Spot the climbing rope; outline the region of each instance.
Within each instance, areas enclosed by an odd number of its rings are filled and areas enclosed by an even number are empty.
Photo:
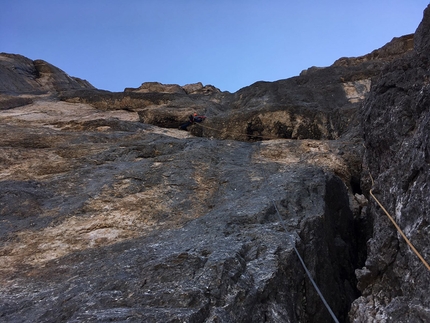
[[[430,266],[412,244],[408,238],[406,236],[402,230],[395,221],[394,219],[385,208],[382,204],[376,197],[373,193],[374,185],[374,180],[369,170],[369,174],[371,179],[372,184],[372,188],[370,189],[369,193],[379,206],[384,212],[390,220],[406,242],[412,250],[422,262],[429,271],[430,271]]]
[[[339,322],[331,308],[324,297],[318,286],[314,280],[304,261],[295,245],[295,242],[289,234],[288,236],[288,230],[286,226],[284,221],[281,216],[278,208],[273,198],[270,199],[273,205],[279,218],[281,225],[286,233],[289,240],[292,245],[295,252],[300,262],[308,277],[311,282],[324,305],[330,314],[334,322],[339,323]],[[255,138],[262,138],[262,140],[267,139],[281,139],[283,138],[266,136],[245,134],[236,132],[228,131],[227,133],[233,134]],[[195,123],[200,127],[213,130],[218,132],[221,130],[214,128],[198,123]],[[268,178],[265,170],[262,166],[262,170],[264,174],[264,178]]]
[[[333,319],[336,323],[340,323],[339,322],[331,308],[325,299],[322,293],[313,279],[311,274],[306,265],[295,245],[295,243],[289,235],[283,220],[276,205],[275,201],[272,198],[271,200],[275,208],[277,214],[281,222],[281,224],[287,234],[287,235],[293,246],[295,252],[301,263],[301,264],[305,271],[309,279],[320,297],[326,308],[329,312]]]
[[[295,245],[295,241],[292,238],[288,233],[288,230],[285,224],[285,222],[281,216],[278,208],[273,198],[270,198],[271,201],[274,207],[279,218],[281,224],[289,240],[292,245],[295,252],[300,261],[300,262],[306,273],[308,277],[315,289],[326,308],[330,314],[334,321],[334,322],[339,323],[339,322],[331,308],[325,299],[322,293],[318,287],[306,265],[298,250]],[[263,167],[261,168],[264,174],[264,178],[268,178],[265,170]]]

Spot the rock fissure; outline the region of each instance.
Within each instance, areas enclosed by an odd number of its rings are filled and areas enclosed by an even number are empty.
[[[400,37],[368,55],[355,58],[342,58],[327,68],[312,67],[293,78],[271,82],[258,82],[234,93],[222,92],[210,85],[198,83],[183,86],[150,82],[117,94],[96,89],[87,82],[70,76],[42,60],[32,61],[20,55],[0,54],[0,261],[0,319],[6,322],[40,321],[91,322],[329,322],[333,321],[306,275],[291,244],[293,240],[320,289],[341,322],[404,322],[428,319],[429,304],[425,289],[429,278],[368,195],[370,187],[367,170],[376,178],[374,191],[425,255],[429,251],[429,162],[428,37],[425,27],[430,19],[427,10],[416,34]],[[208,116],[206,120],[183,131],[177,129],[194,112]]]

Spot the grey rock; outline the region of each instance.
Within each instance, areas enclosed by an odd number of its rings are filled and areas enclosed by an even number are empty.
[[[315,164],[285,163],[271,155],[276,151],[297,150],[297,155],[314,154],[306,148],[300,153],[298,143],[257,144],[194,138],[181,139],[157,134],[138,122],[125,127],[109,118],[110,132],[96,131],[100,123],[83,122],[76,128],[77,121],[70,124],[56,124],[57,129],[16,124],[2,127],[2,149],[9,181],[2,181],[1,215],[3,264],[0,296],[3,322],[46,321],[90,322],[115,321],[175,322],[178,318],[184,321],[260,322],[264,320],[273,322],[307,320],[330,321],[330,317],[307,279],[292,248],[293,239],[338,317],[345,317],[351,301],[358,296],[355,286],[356,244],[353,238],[354,222],[345,185],[337,176]],[[271,201],[276,203],[290,232],[285,233]]]
[[[131,88],[127,88],[123,91],[125,92],[129,92],[146,93],[156,92],[161,93],[183,93],[185,92],[183,88],[176,84],[162,84],[158,82],[144,82],[140,87],[136,89]]]
[[[33,61],[23,56],[14,54],[0,53],[0,94],[11,94],[15,95],[32,94],[42,94],[47,93],[56,94],[62,91],[84,89],[94,89],[94,87],[87,81],[74,77],[69,76],[65,72],[54,66],[42,60],[37,60]]]
[[[161,84],[152,82],[145,83],[138,89],[127,89],[122,93],[112,93],[97,91],[70,91],[62,94],[61,99],[67,102],[78,102],[87,103],[100,109],[127,109],[138,112],[142,122],[163,127],[176,128],[185,121],[190,113],[197,112],[209,116],[205,123],[191,129],[192,134],[198,136],[247,141],[255,141],[274,138],[330,140],[341,138],[354,138],[360,135],[360,121],[357,116],[359,108],[369,92],[373,77],[378,77],[387,63],[410,52],[413,48],[413,34],[402,37],[395,38],[388,44],[368,55],[356,58],[344,58],[325,68],[310,68],[299,76],[274,82],[257,82],[234,93],[222,92],[210,85],[204,86],[200,83],[182,86]]]
[[[355,58],[342,58],[327,68],[312,67],[294,78],[272,82],[258,82],[234,93],[222,92],[212,86],[199,83],[182,86],[150,83],[119,93],[101,91],[47,63],[9,54],[0,54],[0,320],[4,322],[333,322],[303,269],[293,247],[297,249],[336,316],[342,322],[418,322],[428,320],[429,306],[427,291],[430,277],[368,194],[370,187],[369,170],[375,179],[374,191],[425,257],[429,254],[429,142],[428,61],[427,12],[412,41],[411,35],[400,37],[370,54]],[[176,128],[193,111],[209,116],[202,124],[191,125],[189,133]]]
[[[369,171],[375,181],[375,194],[419,252],[429,262],[430,245],[428,235],[430,215],[430,181],[429,154],[430,94],[428,85],[429,71],[428,59],[430,52],[427,45],[429,41],[427,29],[430,19],[430,9],[426,8],[422,22],[416,32],[415,50],[406,57],[400,58],[389,64],[373,87],[363,107],[363,132],[366,146],[365,163],[368,168],[364,173],[365,185],[369,185]],[[365,267],[358,273],[359,287],[363,295],[352,304],[351,321],[358,322],[423,322],[429,320],[430,301],[428,297],[427,287],[430,283],[430,276],[427,268],[411,250],[373,199],[369,197],[370,203],[366,212],[373,218],[373,235],[368,244],[368,256]]]

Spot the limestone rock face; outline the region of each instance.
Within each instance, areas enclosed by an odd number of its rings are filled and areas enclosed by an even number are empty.
[[[338,66],[345,66],[358,65],[364,62],[373,61],[381,61],[385,62],[394,60],[402,56],[407,52],[412,50],[414,47],[414,34],[410,34],[403,36],[399,37],[395,37],[388,43],[382,47],[373,51],[366,55],[359,57],[354,57],[350,58],[344,57],[337,60],[335,62],[333,65]]]
[[[1,190],[0,208],[1,230],[0,304],[2,321],[94,321],[175,322],[178,318],[183,321],[262,322],[294,321],[329,322],[330,317],[309,282],[292,247],[293,240],[337,315],[345,319],[351,301],[358,297],[354,272],[360,262],[357,242],[352,234],[356,221],[350,206],[351,195],[342,179],[348,181],[356,164],[355,174],[359,172],[361,144],[348,142],[280,141],[253,143],[193,137],[188,132],[151,126],[140,122],[137,113],[126,111],[101,111],[84,104],[40,100],[33,104],[3,111],[0,116]],[[273,202],[279,210],[289,232],[284,232]]]
[[[427,28],[430,22],[430,9],[426,8],[423,21],[417,30],[415,50],[410,56],[393,61],[383,72],[379,80],[374,85],[362,111],[363,123],[363,131],[366,147],[365,162],[375,181],[375,194],[419,252],[430,264],[430,241],[429,237],[430,223],[430,91],[429,78],[430,36]],[[358,270],[359,286],[363,294],[353,305],[351,313],[351,322],[423,322],[430,321],[430,301],[427,288],[430,284],[430,272],[408,246],[376,203],[372,200],[367,211],[373,218],[373,236],[368,243],[368,258],[363,269]],[[369,173],[365,175],[369,186]]]
[[[90,89],[95,89],[89,82],[78,78],[71,77],[58,68],[42,60],[33,61],[20,55],[0,53],[0,94],[31,94],[56,93],[67,90]]]
[[[138,88],[126,88],[123,92],[146,93],[174,93],[185,94],[183,93],[190,94],[207,94],[220,93],[221,91],[212,85],[208,85],[204,86],[201,82],[191,84],[187,84],[183,86],[180,86],[176,84],[164,84],[157,82],[145,82]]]
[[[40,86],[36,81],[38,73],[33,61],[23,56],[10,54],[0,53],[0,67],[1,71],[0,76],[0,89],[2,93],[6,93],[10,92],[15,93],[36,92]]]
[[[199,83],[178,86],[151,82],[120,93],[101,91],[43,61],[33,61],[18,55],[0,54],[0,321],[10,322],[332,322],[332,318],[311,283],[295,251],[300,254],[339,322],[420,322],[429,321],[428,272],[401,239],[369,195],[371,173],[375,180],[374,191],[426,259],[429,252],[429,93],[428,9],[415,35],[402,36],[364,57],[340,59],[328,68],[310,68],[294,78],[272,82],[258,82],[233,93],[219,91],[216,87]],[[185,131],[176,129],[194,111],[209,118]]]
[[[195,137],[188,132],[143,123],[143,118],[155,118],[161,109],[160,122],[165,122],[168,100],[190,104],[187,109],[205,108],[216,112],[227,108],[219,103],[232,93],[206,94],[203,87],[189,88],[190,93],[113,93],[91,89],[56,92],[55,86],[46,94],[27,94],[28,101],[12,107],[10,98],[21,97],[10,93],[0,114],[1,195],[0,200],[1,241],[0,250],[0,309],[2,321],[98,321],[173,322],[178,321],[267,322],[288,321],[329,322],[331,318],[309,281],[293,249],[293,244],[303,255],[304,260],[337,316],[345,320],[352,301],[359,297],[354,270],[364,264],[356,225],[362,221],[357,215],[360,209],[353,195],[353,178],[359,178],[363,149],[360,141],[279,140],[263,142],[248,142]],[[173,116],[179,113],[170,107]],[[148,104],[141,111],[140,104]]]
[[[162,84],[158,82],[144,82],[140,87],[136,89],[131,88],[127,88],[126,87],[125,92],[149,93],[153,92],[166,93],[184,93],[184,89],[178,85],[176,84]]]
[[[343,59],[326,68],[311,68],[302,72],[300,76],[274,82],[257,82],[234,93],[222,92],[210,85],[204,86],[200,83],[192,84],[181,87],[177,85],[165,85],[153,82],[145,83],[138,89],[127,89],[122,93],[113,93],[89,91],[70,91],[62,95],[61,99],[67,102],[76,102],[87,103],[100,109],[112,110],[125,108],[139,113],[142,122],[164,127],[176,128],[187,119],[188,115],[195,112],[209,116],[205,123],[190,130],[193,134],[199,136],[247,141],[282,138],[287,139],[322,139],[329,140],[357,136],[359,132],[359,120],[356,116],[359,108],[370,90],[372,79],[378,76],[386,64],[395,58],[406,54],[412,50],[413,40],[412,35],[397,38],[371,54],[357,58]]]

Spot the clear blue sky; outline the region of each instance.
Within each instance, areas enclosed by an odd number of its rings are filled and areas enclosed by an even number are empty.
[[[60,68],[70,75],[85,79],[98,88],[113,91],[123,91],[125,87],[138,87],[141,83],[149,81],[182,85],[198,82],[232,92],[260,80],[273,81],[298,75],[302,70],[312,66],[329,66],[338,58],[364,55],[382,46],[395,37],[415,32],[429,1],[417,0],[363,0],[359,1],[327,0],[125,0],[2,0],[0,15],[0,52],[20,54],[32,59],[42,59]]]

